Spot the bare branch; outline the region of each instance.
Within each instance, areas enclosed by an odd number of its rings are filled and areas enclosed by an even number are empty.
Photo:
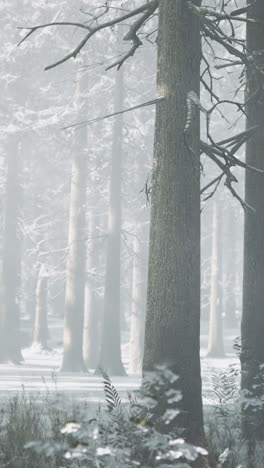
[[[133,56],[136,51],[142,44],[142,43],[137,36],[134,39],[131,47],[126,54],[122,55],[122,57],[116,61],[106,68],[106,72],[107,71],[113,68],[117,67],[118,71],[124,63],[128,58]]]
[[[232,61],[231,61],[228,63],[223,64],[219,65],[215,65],[214,67],[219,70],[225,68],[232,67],[238,65],[243,65],[243,62],[240,60],[234,61],[236,60]]]
[[[131,25],[129,30],[127,34],[124,36],[123,40],[126,41],[132,41],[132,45],[131,47],[126,54],[122,56],[122,58],[118,60],[108,67],[107,67],[106,71],[117,66],[119,70],[123,64],[129,57],[133,56],[137,49],[142,45],[142,41],[139,38],[137,34],[139,30],[144,24],[151,16],[154,12],[156,10],[157,6],[156,2],[155,1],[151,8],[144,13],[140,18]]]
[[[139,109],[145,107],[156,104],[166,99],[167,98],[162,96],[135,106],[109,114],[95,118],[93,119],[80,122],[62,128],[62,130],[67,130],[71,128],[79,129],[85,126],[88,126],[94,123],[107,119],[111,117],[129,112],[133,110]]]
[[[191,1],[187,1],[189,6],[194,12],[200,16],[206,17],[207,16],[215,18],[218,20],[225,20],[236,21],[252,23],[259,24],[263,24],[263,22],[259,20],[251,18],[240,16],[237,15],[239,14],[228,14],[223,12],[218,12],[209,8],[195,6]]]
[[[251,207],[244,202],[235,190],[232,184],[238,181],[234,174],[232,172],[232,167],[238,167],[258,173],[264,174],[264,171],[245,163],[235,156],[236,154],[241,147],[251,138],[260,127],[256,126],[250,128],[234,136],[216,143],[210,134],[210,116],[214,109],[216,109],[218,105],[224,102],[235,104],[239,107],[243,106],[239,103],[234,103],[231,101],[220,101],[213,105],[210,110],[206,110],[202,105],[197,95],[192,91],[188,93],[187,100],[187,117],[184,132],[186,144],[191,154],[195,157],[196,155],[188,141],[188,137],[197,109],[206,114],[206,120],[207,136],[211,144],[209,144],[203,141],[200,141],[200,155],[204,153],[208,156],[221,171],[220,175],[204,187],[200,192],[203,193],[212,186],[214,186],[213,191],[204,199],[206,200],[212,197],[219,185],[221,180],[225,175],[225,184],[228,188],[233,196],[238,199],[244,209],[251,209]],[[201,170],[203,168],[201,161],[200,163]]]
[[[205,186],[200,190],[200,194],[202,194],[207,191],[210,187],[216,184],[216,188],[217,188],[220,182],[224,175],[224,173],[222,173],[219,175],[211,181]],[[213,193],[214,195],[215,191],[215,189]],[[208,199],[207,197],[206,199]]]
[[[244,7],[239,9],[233,10],[230,15],[233,16],[237,16],[242,14],[247,13],[248,9],[252,6],[250,5],[248,5]]]
[[[28,32],[25,37],[16,45],[19,46],[31,35],[36,31],[40,29],[43,29],[47,27],[56,26],[72,26],[88,30],[90,30],[90,27],[82,23],[72,22],[55,22],[51,23],[48,23],[40,25],[33,27],[17,27],[17,29],[22,30],[29,30],[29,34]]]
[[[158,0],[151,0],[135,10],[128,12],[113,19],[92,27],[82,23],[64,22],[60,22],[48,23],[32,27],[18,28],[22,30],[30,30],[20,42],[18,45],[22,44],[27,38],[38,30],[53,26],[72,26],[88,30],[88,32],[75,48],[68,54],[61,59],[46,67],[45,70],[49,70],[77,56],[91,37],[101,30],[103,30],[118,24],[143,13],[143,14],[135,23],[131,25],[130,29],[124,39],[133,41],[133,44],[128,53],[119,61],[113,66],[118,65],[119,69],[126,59],[134,54],[136,50],[141,44],[141,42],[137,36],[137,32],[140,28],[154,12],[158,6]]]
[[[227,178],[225,182],[225,184],[230,191],[233,196],[237,199],[243,208],[245,210],[249,210],[255,212],[257,211],[251,206],[244,201],[238,194],[234,189],[230,180]]]

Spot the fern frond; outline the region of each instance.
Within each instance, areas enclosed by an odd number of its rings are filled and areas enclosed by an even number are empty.
[[[214,397],[213,400],[217,413],[222,416],[227,416],[231,412],[233,408],[232,404],[236,399],[238,395],[238,385],[237,378],[238,374],[237,370],[231,367],[225,371],[220,372],[212,374],[211,379],[213,393]]]
[[[103,379],[104,391],[106,403],[107,403],[108,410],[110,413],[113,409],[121,406],[121,399],[116,388],[115,387],[112,383],[108,375],[105,371],[101,370],[102,375]]]

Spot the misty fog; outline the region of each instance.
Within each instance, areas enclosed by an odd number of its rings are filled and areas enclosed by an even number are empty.
[[[264,341],[263,287],[264,283],[264,187],[263,180],[264,58],[264,5],[262,1],[202,0],[79,0],[75,2],[51,0],[2,0],[0,4],[1,19],[0,194],[0,468],[69,467],[188,467],[259,468],[264,466],[263,385]]]

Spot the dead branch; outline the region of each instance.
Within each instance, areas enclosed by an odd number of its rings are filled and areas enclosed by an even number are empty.
[[[239,150],[255,133],[261,127],[255,126],[250,128],[238,134],[220,142],[215,142],[210,133],[210,116],[220,103],[228,103],[236,105],[239,110],[243,110],[243,106],[240,103],[227,100],[220,101],[213,105],[211,109],[208,110],[204,108],[195,92],[192,91],[188,93],[187,100],[187,114],[186,123],[184,131],[185,141],[191,155],[195,157],[196,155],[190,144],[188,139],[192,125],[196,115],[197,110],[204,113],[206,117],[206,124],[207,138],[210,142],[210,144],[200,140],[200,156],[203,154],[207,155],[220,170],[222,175],[215,179],[202,190],[202,193],[210,187],[214,185],[214,190],[205,198],[208,199],[214,194],[218,187],[222,178],[225,177],[225,184],[228,188],[233,196],[238,199],[244,209],[251,209],[241,198],[235,190],[232,184],[238,182],[238,181],[232,172],[232,167],[240,167],[244,169],[263,174],[264,171],[249,165],[240,160],[236,155]],[[203,168],[202,164],[200,163],[201,168]]]
[[[219,21],[224,20],[237,21],[250,23],[259,24],[263,24],[263,22],[259,20],[242,16],[239,16],[238,11],[239,10],[236,10],[236,15],[234,11],[233,14],[228,14],[223,11],[218,12],[209,8],[203,7],[199,7],[193,4],[193,2],[189,1],[188,0],[188,5],[194,12],[200,16],[204,17],[209,16],[207,17],[212,17],[218,20]],[[244,13],[243,9],[242,13]],[[241,13],[241,9],[240,12]]]
[[[158,0],[151,0],[140,7],[134,10],[102,23],[95,26],[88,26],[87,24],[71,22],[60,22],[48,23],[31,27],[19,27],[20,30],[30,30],[18,44],[19,47],[26,39],[34,33],[39,30],[54,26],[73,26],[79,28],[88,30],[88,32],[75,48],[61,59],[50,65],[46,66],[44,70],[49,70],[56,67],[77,56],[89,40],[98,32],[111,27],[143,13],[141,17],[132,24],[129,31],[123,40],[132,40],[133,44],[128,53],[113,66],[118,66],[119,69],[126,59],[134,54],[136,50],[141,44],[141,42],[137,36],[137,32],[140,28],[152,15],[158,6]],[[94,18],[94,22],[96,20],[99,18]]]
[[[108,67],[107,67],[106,71],[117,66],[119,70],[123,64],[128,58],[133,56],[137,49],[142,45],[142,41],[139,38],[137,34],[139,30],[146,22],[151,16],[156,9],[157,5],[155,1],[152,6],[136,21],[130,26],[128,33],[124,36],[123,41],[132,41],[132,45],[128,52],[124,55],[118,60]]]
[[[166,97],[162,96],[161,96],[154,99],[140,104],[123,110],[102,116],[97,117],[93,119],[88,120],[76,123],[62,128],[62,130],[67,130],[72,128],[75,129],[79,129],[85,126],[88,126],[94,123],[122,114],[145,107],[152,105],[154,105],[166,99]]]
[[[252,5],[248,5],[239,9],[234,10],[229,14],[232,16],[237,16],[242,14],[247,13],[247,12],[251,6]]]
[[[221,174],[206,185],[201,191],[202,194],[206,192],[211,186],[215,186],[213,191],[204,199],[204,201],[212,197],[224,176],[225,178],[225,184],[231,193],[240,203],[243,209],[249,209],[254,211],[254,209],[245,202],[237,193],[232,184],[238,181],[230,169],[236,167],[240,167],[246,170],[249,170],[260,174],[264,174],[264,171],[245,163],[235,156],[237,152],[255,133],[259,128],[259,126],[255,126],[229,138],[210,145],[202,141],[200,142],[201,154],[205,154],[221,169]]]
[[[48,23],[40,25],[33,27],[17,27],[18,30],[29,30],[29,31],[20,41],[17,45],[18,46],[19,46],[30,36],[35,32],[40,29],[43,29],[47,27],[58,26],[71,26],[81,28],[90,31],[90,27],[82,23],[74,22],[55,22],[51,23]]]

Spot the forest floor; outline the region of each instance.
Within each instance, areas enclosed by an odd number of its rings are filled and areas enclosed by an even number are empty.
[[[0,365],[0,397],[5,398],[15,394],[22,390],[31,393],[55,392],[64,393],[71,397],[76,397],[92,402],[103,401],[103,391],[102,378],[94,374],[92,370],[87,374],[62,373],[59,371],[62,355],[61,341],[60,326],[55,320],[51,325],[50,329],[52,346],[52,350],[41,350],[31,347],[23,349],[23,356],[25,361],[20,365]],[[206,333],[202,332],[201,339],[201,360],[203,387],[203,396],[205,404],[210,404],[212,389],[212,376],[222,371],[226,370],[231,366],[239,367],[239,360],[232,348],[234,341],[238,334],[237,330],[230,330],[225,336],[225,347],[226,353],[225,357],[214,359],[206,357],[206,348],[207,338]],[[126,377],[113,377],[111,380],[118,390],[121,397],[125,398],[128,391],[136,390],[140,384],[140,376],[128,374]],[[125,366],[128,367],[128,344],[122,345],[122,355]]]

